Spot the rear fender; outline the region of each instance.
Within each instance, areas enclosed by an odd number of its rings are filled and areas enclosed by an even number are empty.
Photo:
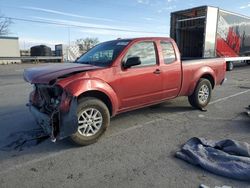
[[[214,80],[216,83],[216,77],[213,69],[207,66],[203,67],[202,67],[195,72],[193,78],[193,79],[190,84],[188,91],[188,96],[192,95],[195,89],[197,84],[198,84],[198,82],[200,79],[201,78],[206,75],[210,75]]]

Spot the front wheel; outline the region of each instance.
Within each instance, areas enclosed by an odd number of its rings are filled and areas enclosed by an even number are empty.
[[[192,95],[188,97],[189,103],[194,107],[200,109],[202,109],[207,106],[210,101],[212,92],[212,87],[210,81],[206,79],[202,78],[201,78],[198,83]]]
[[[95,98],[90,97],[86,97],[79,100],[78,105],[77,113],[78,119],[78,128],[77,132],[72,135],[70,137],[73,142],[79,145],[88,145],[96,142],[101,135],[103,134],[110,123],[110,114],[108,109],[106,105],[100,100]]]

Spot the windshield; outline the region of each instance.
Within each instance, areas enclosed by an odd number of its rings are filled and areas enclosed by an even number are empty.
[[[96,46],[91,49],[86,53],[81,56],[76,62],[77,63],[84,64],[88,64],[98,66],[102,66],[107,67],[105,66],[110,66],[113,62],[118,56],[121,52],[128,44],[131,41],[129,40],[117,40],[113,41],[110,41],[102,43]]]

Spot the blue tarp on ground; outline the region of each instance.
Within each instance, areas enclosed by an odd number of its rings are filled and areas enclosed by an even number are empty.
[[[181,150],[176,153],[176,157],[184,160],[194,165],[198,165],[207,170],[218,175],[229,177],[235,179],[241,180],[250,181],[250,145],[247,143],[228,139],[219,141],[205,140],[207,139],[194,137],[189,140],[182,146]]]

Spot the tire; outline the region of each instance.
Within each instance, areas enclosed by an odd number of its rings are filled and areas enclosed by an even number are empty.
[[[248,60],[246,61],[247,65],[250,65],[250,60]]]
[[[228,71],[232,71],[234,67],[233,62],[227,62],[226,67],[227,72]]]
[[[210,101],[212,92],[212,87],[210,81],[206,79],[202,78],[198,81],[198,83],[192,95],[188,97],[189,103],[195,108],[197,108],[203,110],[203,108],[207,106]]]
[[[96,98],[90,97],[87,97],[80,99],[78,103],[77,113],[78,119],[78,128],[77,132],[70,136],[70,138],[75,144],[83,146],[95,143],[102,135],[110,124],[110,114],[108,109],[106,105],[100,100]]]

